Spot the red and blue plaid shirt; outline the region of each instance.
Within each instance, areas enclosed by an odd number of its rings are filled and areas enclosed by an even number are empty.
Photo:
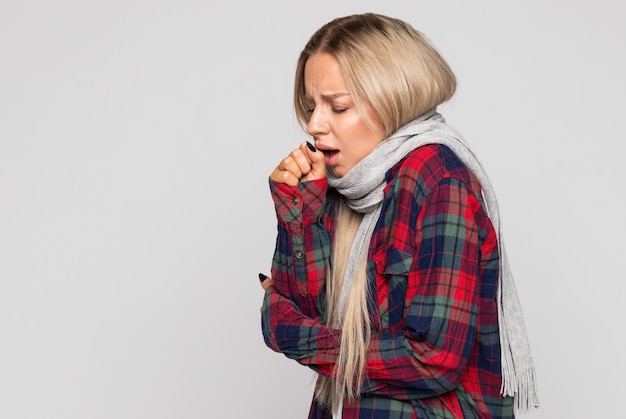
[[[477,180],[455,155],[444,145],[427,145],[419,148],[385,174],[387,182],[381,213],[369,247],[367,270],[371,299],[369,308],[372,325],[372,338],[368,348],[365,372],[367,376],[356,401],[344,403],[343,418],[514,418],[512,399],[500,396],[501,368],[496,295],[499,257],[495,232],[486,212]],[[269,181],[278,219],[278,233],[271,274],[275,284],[266,290],[262,312],[262,330],[266,345],[325,376],[332,377],[341,337],[340,330],[326,326],[325,286],[340,198],[335,190],[327,187],[326,179],[301,183],[295,188]],[[331,418],[331,413],[313,400],[308,418]]]

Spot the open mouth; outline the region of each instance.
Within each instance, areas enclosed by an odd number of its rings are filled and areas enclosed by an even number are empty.
[[[336,163],[338,159],[339,151],[337,150],[320,150],[323,152],[325,160],[325,164],[328,166],[334,166]]]

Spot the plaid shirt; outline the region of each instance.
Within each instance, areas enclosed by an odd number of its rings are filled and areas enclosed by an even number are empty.
[[[514,418],[512,399],[500,397],[501,369],[496,294],[499,257],[495,232],[486,212],[477,180],[453,153],[444,145],[427,145],[419,148],[386,173],[387,183],[381,213],[369,247],[367,270],[371,299],[369,309],[372,325],[372,338],[367,351],[366,378],[360,389],[361,396],[356,401],[344,403],[343,418]],[[262,328],[265,341],[269,347],[325,376],[332,376],[341,337],[340,330],[325,326],[325,278],[329,266],[339,200],[338,192],[327,186],[326,179],[301,183],[295,188],[269,181],[278,219],[278,234],[271,275],[275,284],[266,290],[262,312]],[[331,413],[313,400],[308,418],[332,418]]]

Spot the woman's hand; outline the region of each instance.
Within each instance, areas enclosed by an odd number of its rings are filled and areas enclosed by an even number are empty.
[[[326,170],[323,153],[319,151],[309,142],[303,142],[300,146],[283,159],[270,175],[271,180],[278,183],[283,183],[292,186],[297,186],[299,183],[312,180],[321,179],[326,177]]]

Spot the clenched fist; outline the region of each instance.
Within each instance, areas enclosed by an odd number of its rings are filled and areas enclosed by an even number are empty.
[[[283,183],[292,186],[297,186],[299,183],[312,180],[321,179],[326,177],[326,170],[323,153],[319,151],[309,142],[303,142],[300,146],[283,159],[270,175],[271,180],[278,183]]]

